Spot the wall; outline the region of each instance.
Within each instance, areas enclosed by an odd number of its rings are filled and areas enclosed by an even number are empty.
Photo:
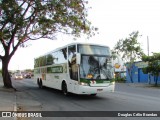
[[[146,67],[146,66],[149,64],[141,61],[138,62],[135,62],[132,67],[132,76],[131,76],[133,80],[134,83],[149,83],[149,80],[151,80],[151,83],[154,84],[155,83],[155,79],[154,78],[156,77],[146,74],[143,73],[142,68]],[[126,82],[130,83],[131,81],[128,70],[127,68],[126,73]],[[160,83],[160,76],[158,79],[158,83]]]

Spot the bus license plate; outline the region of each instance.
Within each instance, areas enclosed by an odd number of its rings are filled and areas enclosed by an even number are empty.
[[[103,91],[103,89],[97,89],[97,91]]]

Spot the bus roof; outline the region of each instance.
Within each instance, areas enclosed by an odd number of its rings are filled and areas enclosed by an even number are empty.
[[[63,48],[65,48],[72,45],[79,45],[77,44],[84,45],[94,45],[106,47],[110,48],[108,46],[100,44],[93,43],[89,43],[79,42],[72,42],[74,43],[70,43],[66,45],[62,46],[51,51],[47,52],[44,54],[37,57],[35,58],[38,58],[42,56],[44,56],[48,54],[59,50]]]
[[[51,52],[56,51],[60,49],[64,48],[68,46],[80,44],[83,45],[94,45],[107,47],[110,48],[108,46],[100,44],[93,43],[89,43],[77,42],[72,42],[74,43],[70,43],[61,47],[57,48],[52,51],[49,52]]]

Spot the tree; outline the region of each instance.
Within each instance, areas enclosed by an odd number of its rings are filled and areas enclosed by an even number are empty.
[[[12,88],[11,78],[10,78],[8,70],[8,65],[12,57],[16,51],[19,46],[23,46],[26,41],[33,40],[37,40],[41,38],[43,38],[54,39],[58,33],[71,34],[77,37],[78,37],[83,33],[88,34],[86,35],[91,35],[92,31],[92,30],[96,30],[87,19],[87,12],[88,8],[86,6],[87,2],[84,0],[1,0],[0,3],[0,42],[4,50],[4,54],[0,55],[0,59],[2,60],[2,74],[4,85],[4,87],[8,88]]]
[[[143,54],[142,59],[144,62],[148,62],[148,66],[142,69],[144,73],[148,74],[148,73],[154,76],[155,76],[155,86],[159,85],[158,84],[158,77],[160,74],[160,53],[153,53],[153,55],[152,56],[148,56],[144,55]]]
[[[113,50],[111,50],[111,57],[114,61],[117,57],[118,59],[118,57],[115,51]]]
[[[127,67],[126,67],[129,74],[130,79],[133,84],[132,72],[133,66],[133,62],[134,64],[135,60],[140,59],[143,54],[142,50],[140,46],[140,43],[138,41],[138,37],[140,36],[138,31],[134,32],[133,31],[130,35],[129,33],[129,37],[124,39],[120,39],[116,44],[114,48],[114,51],[118,54],[122,56],[122,58],[125,62]]]

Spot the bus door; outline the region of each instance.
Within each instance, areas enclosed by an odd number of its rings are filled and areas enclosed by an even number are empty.
[[[68,48],[68,58],[69,72],[70,79],[69,83],[69,87],[71,91],[77,91],[78,85],[78,67],[76,63],[76,46],[74,45],[70,46]]]

